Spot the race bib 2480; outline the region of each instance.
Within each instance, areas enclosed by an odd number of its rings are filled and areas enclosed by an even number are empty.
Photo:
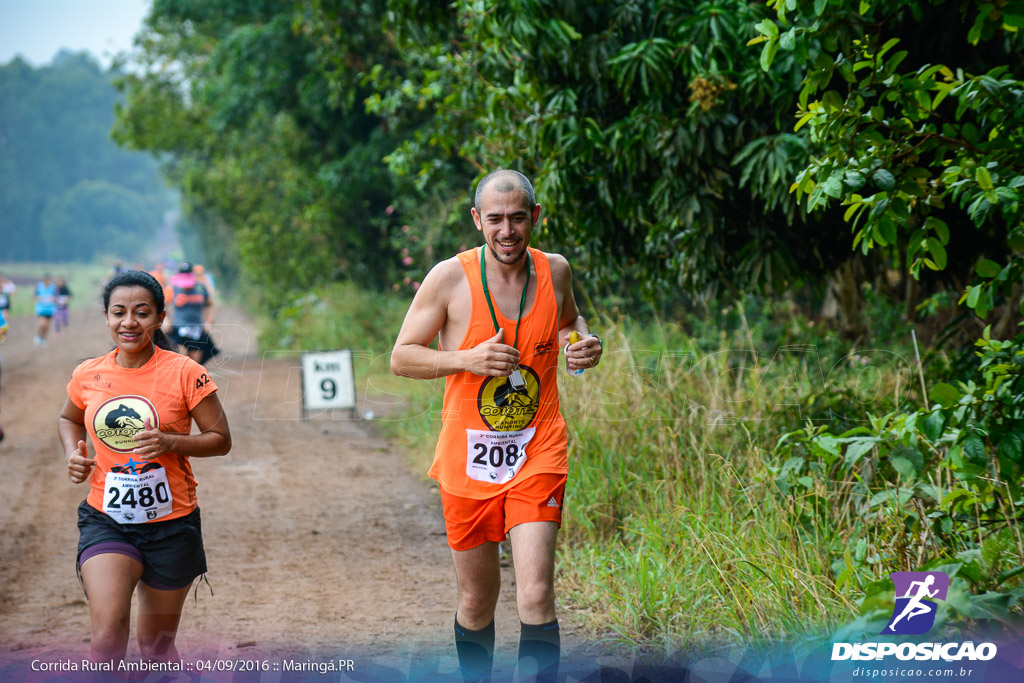
[[[105,477],[103,511],[116,521],[123,524],[135,524],[144,523],[158,519],[171,513],[173,509],[173,501],[165,469],[159,467],[139,474],[133,474],[125,472],[108,472]]]

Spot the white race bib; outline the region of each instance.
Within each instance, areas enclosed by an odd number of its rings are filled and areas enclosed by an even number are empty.
[[[138,474],[108,472],[105,477],[103,511],[118,523],[133,524],[145,523],[168,515],[173,510],[173,501],[165,470],[163,467]]]
[[[185,326],[181,326],[176,329],[179,337],[195,341],[200,339],[202,335],[202,325],[189,325]]]
[[[467,476],[472,479],[497,484],[504,484],[513,479],[527,461],[527,445],[534,437],[536,429],[532,427],[523,430],[506,432],[467,429]]]

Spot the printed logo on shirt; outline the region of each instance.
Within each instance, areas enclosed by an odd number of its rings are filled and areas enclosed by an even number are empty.
[[[536,356],[545,355],[551,352],[555,349],[555,340],[545,340],[547,341],[536,342],[534,349],[534,355]]]
[[[113,451],[120,453],[128,453],[138,446],[133,436],[143,430],[147,418],[153,428],[159,427],[159,417],[153,404],[145,397],[133,395],[113,397],[103,403],[97,410],[93,419],[93,427],[97,438]]]
[[[536,371],[522,364],[518,370],[522,381],[517,383],[514,377],[488,377],[482,386],[478,398],[478,409],[481,417],[489,429],[493,431],[509,432],[522,430],[530,424],[539,409],[540,381]]]
[[[182,308],[189,305],[196,306],[202,306],[206,304],[206,294],[204,290],[194,291],[176,292],[173,299],[173,305],[177,308]]]

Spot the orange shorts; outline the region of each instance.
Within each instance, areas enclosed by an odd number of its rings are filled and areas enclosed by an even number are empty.
[[[567,475],[546,473],[532,476],[502,493],[489,499],[474,499],[450,495],[441,488],[440,493],[449,547],[457,551],[469,550],[486,542],[502,542],[511,528],[524,523],[542,521],[552,521],[561,525],[563,499]]]

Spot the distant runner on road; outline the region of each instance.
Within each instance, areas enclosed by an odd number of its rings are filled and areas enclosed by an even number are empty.
[[[0,312],[6,315],[10,315],[12,299],[13,295],[17,288],[14,282],[0,274]]]
[[[0,343],[3,343],[6,339],[6,335],[8,330],[8,326],[2,308],[0,308]],[[2,426],[0,426],[0,441],[4,440],[4,432]],[[2,372],[0,372],[0,389],[2,389]],[[0,370],[2,370],[2,360],[0,360]]]
[[[198,281],[191,264],[186,262],[179,265],[178,271],[171,279],[173,290],[172,306],[169,311],[170,338],[184,349],[184,353],[198,363],[202,363],[207,356],[207,352],[213,344],[205,327],[205,321],[213,304],[212,296],[203,284]]]
[[[498,544],[510,535],[521,629],[519,656],[520,678],[526,676],[533,658],[539,680],[555,681],[560,657],[560,635],[555,612],[554,567],[556,532],[560,525],[567,472],[567,433],[559,408],[557,384],[559,349],[565,348],[569,370],[588,369],[599,364],[603,344],[589,330],[575,303],[569,264],[563,256],[527,247],[541,211],[529,179],[516,171],[500,170],[487,175],[478,185],[471,215],[486,244],[437,264],[425,278],[410,307],[394,347],[391,363],[394,374],[423,379],[446,377],[442,424],[430,476],[439,482],[448,541],[456,570],[459,598],[454,627],[456,648],[464,680],[488,679],[492,673],[495,636],[494,613],[500,589]],[[570,346],[569,337],[574,330],[584,338]],[[439,349],[429,346],[438,337]]]
[[[37,318],[37,332],[34,340],[36,345],[41,347],[46,345],[46,338],[51,321],[56,314],[58,291],[57,285],[51,280],[51,276],[47,272],[41,281],[37,283],[34,291],[35,311]]]
[[[214,383],[203,367],[173,350],[160,328],[164,318],[164,297],[159,283],[146,272],[131,270],[116,274],[103,288],[104,318],[116,348],[106,355],[81,363],[72,374],[58,428],[66,459],[68,476],[75,484],[88,481],[89,493],[78,509],[79,544],[77,566],[88,598],[92,626],[91,649],[94,661],[115,662],[124,659],[127,647],[133,594],[137,595],[139,612],[136,633],[142,657],[148,661],[177,661],[175,644],[183,603],[194,580],[207,571],[194,478],[189,458],[225,455],[231,448],[231,434]],[[86,444],[87,434],[95,454],[90,458]],[[194,419],[200,433],[190,434]]]
[[[55,337],[59,335],[61,331],[69,326],[69,313],[70,299],[73,296],[68,286],[65,276],[58,276],[56,283],[57,287],[57,292],[56,307],[54,319],[54,333]]]

